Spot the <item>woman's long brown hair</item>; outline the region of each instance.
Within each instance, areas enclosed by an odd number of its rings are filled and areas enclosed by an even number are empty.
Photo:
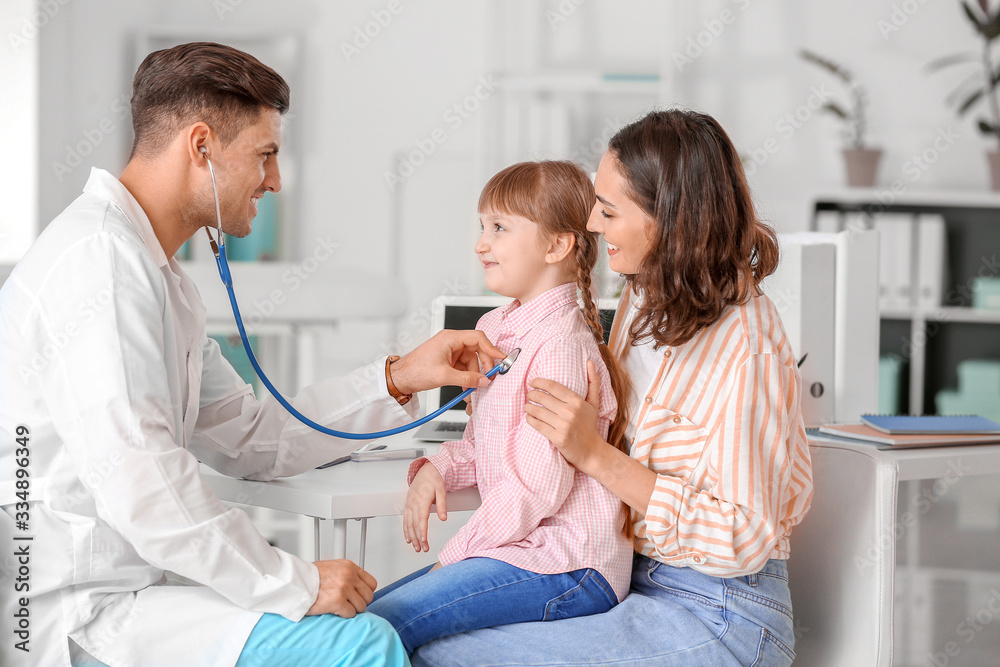
[[[598,344],[602,358],[609,372],[612,387],[618,406],[617,414],[609,429],[608,442],[627,454],[630,448],[624,434],[629,420],[628,405],[630,386],[628,375],[603,340],[603,329],[594,297],[591,275],[597,260],[598,236],[586,229],[590,213],[596,201],[594,187],[588,175],[577,165],[567,160],[516,163],[495,174],[483,189],[479,202],[479,212],[488,211],[527,218],[540,226],[543,237],[550,238],[558,234],[573,233],[575,242],[576,282],[582,296],[584,316]]]
[[[719,123],[709,115],[678,109],[653,112],[620,130],[609,142],[609,150],[627,184],[628,196],[653,220],[652,247],[636,274],[627,277],[628,288],[643,294],[643,301],[628,331],[633,344],[652,338],[656,348],[684,344],[706,327],[717,321],[728,307],[745,302],[759,292],[758,283],[777,268],[779,252],[775,231],[757,218],[746,177],[736,149]]]

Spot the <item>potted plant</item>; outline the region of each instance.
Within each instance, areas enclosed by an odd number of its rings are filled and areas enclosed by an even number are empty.
[[[865,136],[867,128],[866,111],[868,100],[866,92],[847,69],[828,59],[808,50],[802,49],[799,54],[804,60],[818,66],[837,78],[846,86],[850,102],[846,104],[835,101],[827,101],[820,109],[833,115],[844,123],[843,134],[846,146],[843,151],[847,174],[848,185],[855,187],[871,187],[875,185],[878,164],[883,151],[878,149],[867,147],[865,143]]]
[[[991,135],[1000,142],[1000,107],[997,96],[997,87],[1000,80],[1000,65],[992,64],[991,44],[1000,34],[1000,7],[991,12],[989,0],[978,0],[978,12],[964,0],[961,4],[965,14],[982,40],[981,53],[960,53],[941,58],[928,65],[928,69],[935,70],[967,63],[977,63],[977,70],[968,76],[947,98],[949,103],[955,104],[959,117],[964,116],[975,106],[985,100],[988,115],[978,119],[978,129],[985,135]],[[1000,150],[987,151],[991,174],[991,185],[993,190],[1000,190]]]

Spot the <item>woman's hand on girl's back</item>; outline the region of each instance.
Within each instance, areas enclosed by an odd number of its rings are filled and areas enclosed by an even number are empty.
[[[434,465],[425,462],[414,477],[410,485],[407,495],[403,518],[403,531],[406,542],[412,545],[417,552],[430,551],[427,539],[429,513],[431,504],[436,504],[438,518],[442,521],[447,520],[446,491],[443,478]]]
[[[588,462],[601,451],[601,445],[608,446],[598,432],[598,415],[600,380],[593,362],[587,361],[588,393],[586,400],[563,385],[551,380],[537,378],[531,382],[532,390],[527,393],[528,402],[525,406],[526,422],[553,443],[567,461],[583,472],[588,472]]]

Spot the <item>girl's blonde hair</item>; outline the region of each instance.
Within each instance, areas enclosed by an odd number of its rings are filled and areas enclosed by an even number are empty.
[[[544,237],[552,237],[558,234],[573,233],[575,242],[576,282],[582,296],[584,316],[598,344],[602,358],[610,375],[612,388],[618,404],[617,414],[609,430],[608,442],[628,455],[630,447],[624,435],[628,422],[629,379],[621,364],[604,342],[604,334],[593,292],[591,274],[596,263],[598,251],[598,236],[585,228],[596,199],[594,186],[586,173],[575,163],[567,161],[540,161],[513,164],[494,175],[485,186],[479,200],[479,211],[524,217],[539,225]]]

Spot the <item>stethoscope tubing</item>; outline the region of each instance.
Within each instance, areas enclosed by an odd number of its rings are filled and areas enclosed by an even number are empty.
[[[258,362],[248,339],[230,279],[226,287],[244,348],[255,372],[273,397],[296,419],[319,432],[335,437],[352,440],[372,440],[399,434],[420,426],[434,419],[447,411],[470,395],[476,388],[467,389],[437,410],[417,420],[401,426],[381,431],[357,434],[332,429],[321,425],[303,415],[287,401],[273,385]],[[219,244],[219,256],[218,261],[221,276],[225,282],[225,276],[230,275],[224,244]],[[502,361],[485,374],[490,379],[504,370],[505,365]]]
[[[214,170],[211,161],[203,149],[203,154],[207,160],[211,176],[218,225],[217,230],[218,240],[212,239],[211,233],[206,230],[211,240],[221,280],[226,288],[244,349],[255,372],[269,392],[288,412],[300,422],[321,433],[339,438],[351,440],[373,440],[399,434],[418,427],[434,419],[447,411],[470,395],[477,388],[469,388],[435,411],[417,420],[395,428],[369,433],[348,433],[323,426],[303,415],[287,401],[271,382],[258,362],[248,338],[235,294],[221,226],[221,214]],[[485,374],[487,378],[491,379],[498,374],[505,374],[509,367],[506,358]]]

